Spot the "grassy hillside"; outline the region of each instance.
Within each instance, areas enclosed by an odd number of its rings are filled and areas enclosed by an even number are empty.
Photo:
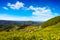
[[[5,31],[1,32],[0,33],[0,40],[60,40],[60,23],[58,23],[55,25],[50,26],[38,31],[30,32],[20,32],[18,31],[12,32],[13,31],[9,32],[3,32]]]
[[[45,27],[57,24],[59,21],[60,23],[60,16],[59,16],[52,18],[47,21],[43,22],[41,25],[44,29]]]
[[[41,24],[43,25],[37,26],[33,25],[35,26],[31,26],[25,27],[25,28],[18,31],[19,30],[15,31],[17,30],[13,31],[9,31],[9,32],[4,31],[0,32],[0,40],[60,40],[60,16],[53,18],[43,23]],[[13,30],[16,28],[17,29],[19,27],[15,28],[17,27],[10,29]],[[44,28],[40,29],[41,26],[44,26]],[[46,23],[46,24],[45,25],[45,23]],[[46,25],[48,26],[45,26]]]

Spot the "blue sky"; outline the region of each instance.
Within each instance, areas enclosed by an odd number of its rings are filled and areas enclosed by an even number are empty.
[[[0,20],[10,20],[23,21],[45,21],[51,18],[56,16],[60,16],[60,0],[0,0]]]

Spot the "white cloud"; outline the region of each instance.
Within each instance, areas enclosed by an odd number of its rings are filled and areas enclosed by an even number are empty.
[[[51,15],[52,15],[52,13],[51,9],[46,9],[46,7],[41,7],[43,8],[39,7],[35,7],[31,6],[29,8],[30,10],[34,10],[35,11],[31,13],[34,15],[40,16]]]
[[[7,7],[3,7],[3,9],[8,10],[8,8]]]
[[[14,4],[8,3],[7,6],[8,6],[12,9],[19,9],[23,7],[24,7],[24,3],[18,1]]]
[[[53,13],[51,10],[51,9],[44,7],[35,7],[31,6],[27,9],[30,10],[34,10],[34,12],[32,12],[32,15],[34,15],[34,17],[38,17],[35,19],[39,18],[41,20],[42,19],[43,20],[47,20],[53,17],[59,15],[57,13]],[[54,15],[53,16],[53,14],[54,14]]]

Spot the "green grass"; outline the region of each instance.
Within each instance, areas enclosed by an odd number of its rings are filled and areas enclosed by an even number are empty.
[[[58,23],[55,25],[49,26],[43,29],[34,31],[32,32],[28,32],[20,31],[22,32],[18,31],[14,31],[6,32],[4,31],[0,32],[0,40],[60,40],[60,23]],[[29,30],[26,28],[25,28],[25,29]],[[31,27],[30,26],[30,28],[31,28]],[[35,28],[35,27],[34,26],[34,28]],[[33,28],[32,27],[32,29],[33,29]]]

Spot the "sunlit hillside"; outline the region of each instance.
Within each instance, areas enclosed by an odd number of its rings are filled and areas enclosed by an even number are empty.
[[[9,30],[12,30],[12,29],[16,31],[2,31],[0,32],[0,40],[60,40],[60,21],[58,22],[58,20],[57,19],[59,19],[60,20],[59,18],[60,18],[60,16],[59,17],[52,18],[52,20],[53,22],[50,21],[51,19],[50,20],[48,20],[49,24],[54,23],[54,22],[57,22],[57,23],[54,24],[53,25],[50,25],[50,26],[47,24],[46,25],[48,25],[47,27],[43,28],[40,24],[39,26],[33,25],[33,26],[28,26],[22,29],[17,30],[19,27],[15,25],[14,29],[13,28]],[[55,19],[55,21],[53,21],[53,19]],[[56,20],[55,18],[57,18]],[[44,24],[45,24],[45,21]],[[47,21],[46,22],[47,23]],[[49,22],[50,21],[50,22]],[[50,22],[51,22],[51,23]],[[15,29],[16,29],[16,30]]]

